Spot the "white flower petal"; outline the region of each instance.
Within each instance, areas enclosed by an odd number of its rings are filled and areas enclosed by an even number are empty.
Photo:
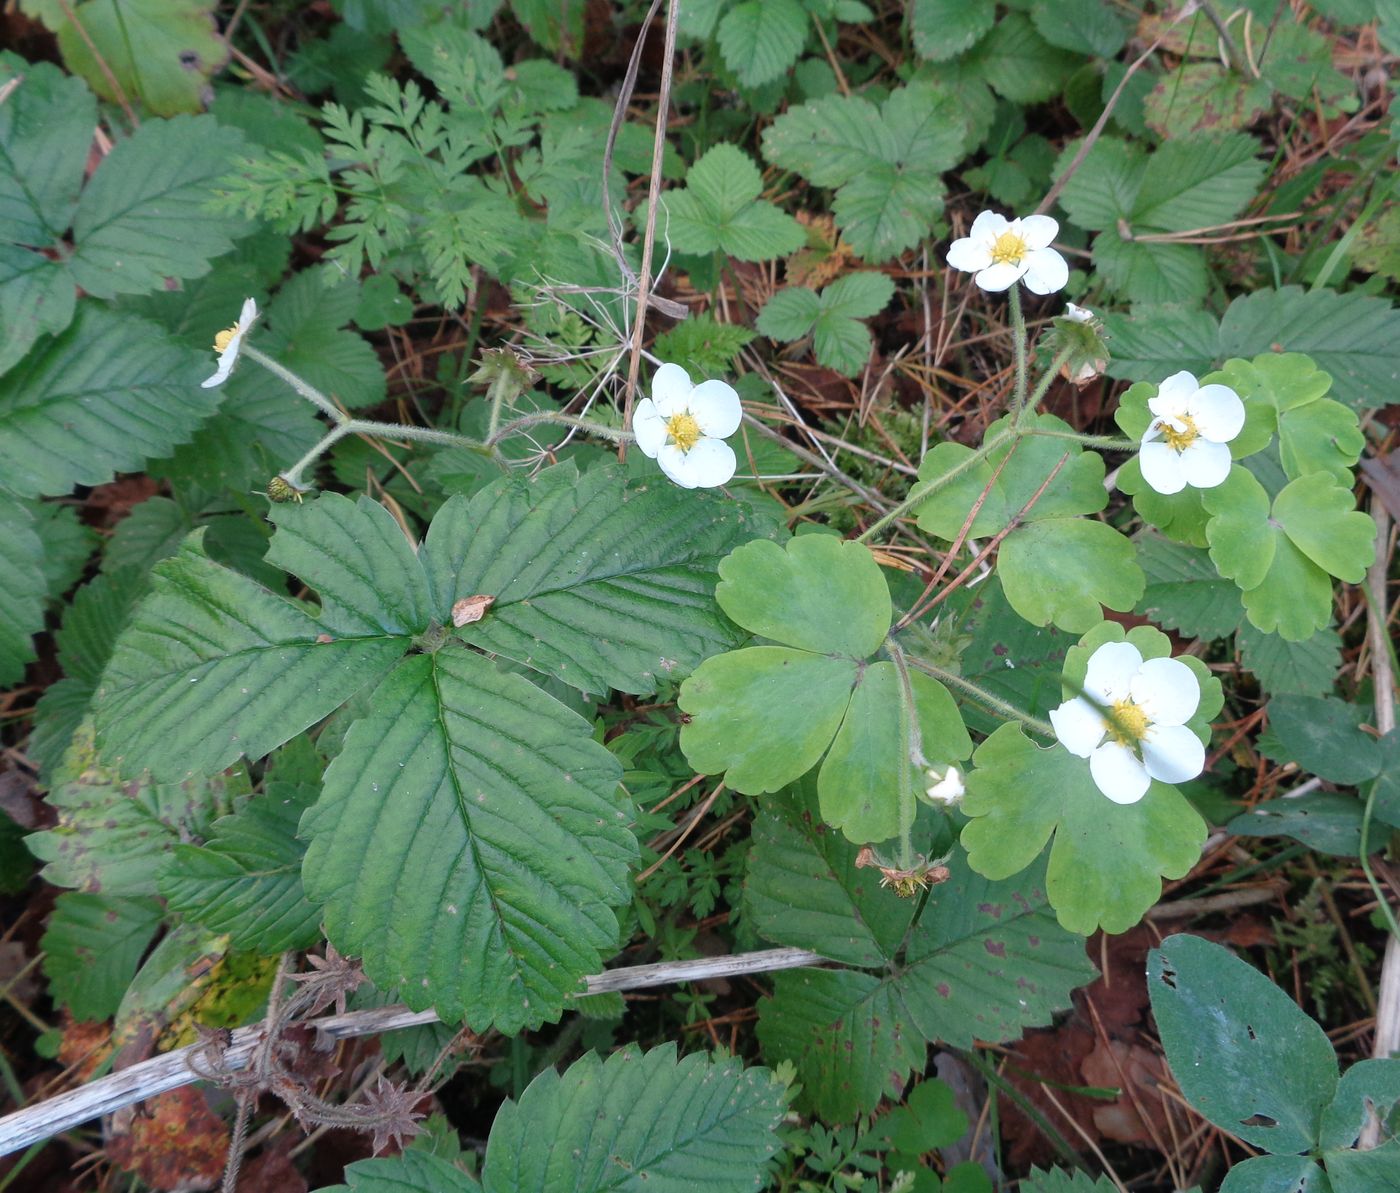
[[[690,378],[685,369],[673,363],[665,363],[658,368],[653,376],[651,388],[651,394],[661,415],[667,418],[685,408],[692,389]]]
[[[1077,323],[1090,323],[1094,317],[1094,313],[1091,309],[1077,306],[1076,304],[1067,302],[1063,317]]]
[[[991,211],[983,211],[976,218],[969,232],[969,238],[989,242],[994,240],[1011,227],[1011,223],[1003,216]]]
[[[986,268],[992,264],[992,250],[989,240],[966,237],[954,241],[950,247],[946,256],[946,262],[952,268],[969,272],[976,272]]]
[[[949,766],[941,780],[937,781],[927,789],[927,794],[930,799],[949,804],[954,804],[960,800],[966,791],[962,778],[956,766]],[[936,777],[936,771],[930,770],[930,777]]]
[[[1180,659],[1161,657],[1144,661],[1130,684],[1131,700],[1146,713],[1148,721],[1154,725],[1172,726],[1185,724],[1195,713],[1200,701],[1200,685],[1195,673]]]
[[[1141,472],[1146,483],[1157,492],[1166,495],[1171,495],[1182,491],[1186,486],[1181,463],[1181,455],[1163,442],[1148,442],[1143,444],[1138,457]]]
[[[1088,758],[1102,741],[1107,731],[1105,719],[1101,711],[1090,702],[1079,696],[1064,703],[1048,713],[1058,741],[1073,755]]]
[[[258,314],[256,300],[250,296],[243,302],[238,321],[238,325],[241,330],[246,331],[256,319]]]
[[[678,486],[685,488],[695,488],[694,483],[689,480],[685,472],[686,453],[673,443],[666,443],[660,448],[655,457],[663,473]]]
[[[679,484],[687,488],[709,488],[724,485],[733,477],[737,467],[737,458],[732,448],[721,439],[701,438],[689,452],[682,453],[681,461],[673,463],[674,472],[667,468],[667,473]]]
[[[1065,260],[1055,249],[1045,247],[1033,249],[1027,253],[1022,263],[1024,271],[1023,282],[1031,292],[1040,295],[1047,295],[1061,290],[1067,284],[1069,271]]]
[[[1186,484],[1199,489],[1213,488],[1225,482],[1231,469],[1231,453],[1227,444],[1214,442],[1198,437],[1179,456],[1179,471]]]
[[[1019,266],[1006,262],[995,263],[975,275],[975,282],[981,288],[990,292],[1001,292],[1008,289],[1017,282],[1025,271],[1024,261]]]
[[[636,435],[637,446],[647,457],[656,458],[660,449],[664,445],[667,434],[666,420],[660,414],[651,398],[643,398],[637,405],[633,415],[633,430]]]
[[[1228,443],[1238,436],[1245,422],[1245,406],[1234,390],[1226,386],[1218,384],[1209,384],[1198,389],[1188,402],[1188,413],[1194,421],[1197,429],[1206,439],[1219,443]]]
[[[213,388],[223,383],[231,373],[233,364],[237,353],[227,351],[220,355],[216,372],[201,383],[201,388]]]
[[[1115,742],[1108,742],[1096,750],[1090,759],[1090,771],[1095,783],[1104,795],[1116,804],[1130,804],[1138,802],[1150,787],[1150,777],[1143,764],[1130,749]]]
[[[732,386],[721,380],[707,380],[695,386],[689,397],[689,413],[693,416],[705,436],[722,439],[736,432],[742,417],[742,406],[738,395]]]
[[[1131,697],[1131,683],[1144,661],[1139,650],[1129,642],[1107,642],[1098,647],[1090,657],[1085,673],[1084,694],[1107,707],[1116,701]]]
[[[1019,232],[1027,247],[1033,250],[1046,248],[1053,242],[1058,233],[1059,225],[1053,218],[1043,215],[1031,215],[1019,220]]]
[[[1141,745],[1146,772],[1152,777],[1166,783],[1180,783],[1196,777],[1203,772],[1205,761],[1205,747],[1192,731],[1184,725],[1151,726]]]
[[[1185,413],[1188,401],[1198,388],[1198,383],[1194,375],[1186,371],[1181,371],[1166,378],[1159,384],[1157,395],[1149,401],[1149,408],[1158,416],[1179,415]]]

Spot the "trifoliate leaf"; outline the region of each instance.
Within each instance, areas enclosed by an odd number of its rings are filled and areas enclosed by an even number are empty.
[[[1329,781],[1349,786],[1361,783],[1377,774],[1381,770],[1382,752],[1378,740],[1359,727],[1369,717],[1365,708],[1334,698],[1283,694],[1276,696],[1268,704],[1269,732],[1259,746],[1264,755],[1280,763],[1293,762],[1303,769]]]
[[[776,1132],[785,1110],[784,1089],[765,1068],[744,1068],[740,1059],[716,1059],[699,1052],[677,1059],[674,1045],[667,1044],[644,1053],[629,1047],[602,1060],[590,1052],[561,1075],[547,1067],[515,1102],[507,1101],[497,1113],[486,1148],[483,1175],[484,1193],[602,1193],[606,1190],[647,1190],[653,1193],[692,1193],[696,1188],[759,1189],[766,1185],[780,1146]]]
[[[44,609],[47,585],[43,570],[44,545],[39,537],[29,510],[17,502],[0,495],[0,684],[9,685],[19,681],[27,664],[35,658],[32,638],[44,625]]]
[[[786,74],[796,61],[806,41],[808,30],[808,15],[799,0],[744,0],[728,12],[719,23],[717,39],[725,64],[745,87],[759,87]]]
[[[1084,632],[1103,619],[1100,605],[1119,612],[1129,612],[1144,593],[1145,581],[1131,541],[1105,523],[1086,518],[1056,518],[1031,522],[1008,535],[999,549],[998,566],[1008,602],[1033,625],[1053,624],[1071,632]]]
[[[154,896],[157,892],[157,875],[175,842],[204,837],[212,820],[229,811],[248,788],[246,774],[236,771],[160,784],[145,776],[125,782],[95,757],[91,725],[85,725],[77,734],[52,782],[47,801],[59,814],[55,827],[27,838],[30,851],[47,863],[42,876],[55,885],[116,896]]]
[[[509,1034],[559,1017],[566,1003],[618,944],[615,908],[630,900],[627,866],[637,852],[618,787],[622,767],[592,736],[591,726],[521,676],[501,673],[489,660],[451,641],[435,652],[407,657],[373,692],[370,715],[355,721],[326,773],[323,795],[303,819],[301,833],[310,839],[303,870],[308,898],[323,905],[327,935],[343,952],[362,955],[365,972],[380,988],[395,988],[416,1009],[434,1006],[446,1021],[466,1020],[477,1031],[492,1025]]]
[[[1242,665],[1255,676],[1263,690],[1274,695],[1290,694],[1320,696],[1331,691],[1341,662],[1342,641],[1335,629],[1325,628],[1300,641],[1292,642],[1276,634],[1266,634],[1247,622],[1239,626],[1236,638]]]
[[[1227,636],[1240,628],[1244,613],[1238,590],[1232,582],[1219,576],[1206,550],[1181,544],[1149,531],[1135,538],[1139,561],[1148,582],[1136,610],[1164,628],[1178,631],[1190,637],[1208,640]]]
[[[1275,983],[1223,947],[1194,936],[1176,935],[1148,955],[1148,990],[1170,1067],[1184,1095],[1205,1118],[1255,1147],[1282,1153],[1310,1151],[1317,1142],[1323,1114],[1338,1088],[1338,1061],[1327,1035]]]
[[[220,771],[241,756],[258,758],[338,708],[361,688],[384,676],[408,646],[409,638],[380,632],[334,637],[325,624],[289,600],[210,560],[200,546],[201,532],[195,532],[178,554],[156,566],[152,593],[140,603],[116,645],[97,692],[97,727],[104,758],[128,775],[148,768],[161,781]],[[382,560],[385,576],[400,562],[388,554]]]
[[[115,1014],[147,948],[160,925],[163,910],[155,898],[125,898],[107,894],[67,892],[58,897],[41,943],[44,953],[44,971],[49,980],[51,995],[79,1021],[102,1021]]]
[[[191,434],[218,402],[217,391],[199,389],[200,361],[153,324],[88,303],[80,306],[76,320],[63,334],[45,341],[0,380],[0,473],[9,487],[23,496],[67,493],[77,484],[97,485],[109,481],[117,471],[137,469],[147,458],[158,457]]]
[[[300,875],[305,845],[297,839],[298,824],[304,811],[316,801],[316,787],[269,781],[264,792],[251,798],[241,809],[212,823],[203,846],[175,843],[157,884],[170,910],[215,932],[228,933],[231,948],[275,955],[289,949],[305,949],[318,942],[321,911],[306,900]]]
[[[857,374],[869,361],[872,344],[871,332],[859,321],[882,310],[893,294],[893,282],[886,274],[863,272],[848,275],[826,287],[819,296],[806,287],[790,287],[778,292],[765,306],[756,323],[757,330],[773,339],[790,341],[812,334],[814,352],[818,363],[849,376]]]
[[[931,61],[942,62],[970,48],[992,28],[995,20],[995,5],[992,0],[913,0],[909,18],[915,48],[920,56]]]
[[[714,605],[712,596],[719,559],[736,544],[775,531],[745,504],[718,495],[680,489],[660,479],[627,485],[616,468],[598,467],[581,474],[567,462],[529,479],[503,478],[470,499],[453,497],[437,513],[420,552],[439,623],[447,626],[455,600],[482,594],[496,597],[485,617],[456,631],[473,646],[509,657],[585,691],[601,694],[610,687],[637,694],[652,692],[662,677],[692,670],[702,659],[737,642],[740,635]]]
[[[802,173],[813,185],[837,189],[832,211],[844,237],[858,255],[870,262],[882,262],[919,242],[943,207],[941,172],[958,163],[964,144],[967,128],[953,97],[921,83],[894,90],[880,109],[861,97],[828,96],[788,111],[766,130],[762,139],[765,156],[776,165]]]
[[[1013,12],[1002,16],[987,36],[980,40],[969,60],[977,66],[988,83],[1005,99],[1018,104],[1032,104],[1042,102],[1058,94],[1081,61],[1078,57],[1048,43],[1024,15]]]
[[[243,146],[240,132],[223,128],[210,116],[180,116],[170,120],[148,121],[129,139],[117,144],[85,187],[73,218],[73,236],[77,246],[69,264],[77,284],[96,297],[109,298],[119,294],[138,294],[161,289],[167,277],[196,278],[208,272],[211,260],[229,251],[246,225],[210,214],[207,205],[213,184],[229,171],[229,164]]]
[[[1028,1027],[1048,1022],[1073,988],[1094,978],[1081,939],[1060,929],[1046,905],[1043,872],[1033,871],[1008,882],[991,883],[971,872],[957,854],[948,860],[949,880],[932,888],[921,916],[919,900],[905,900],[880,883],[877,868],[856,868],[857,847],[822,828],[808,784],[765,801],[755,825],[755,846],[749,857],[746,895],[759,932],[776,943],[814,949],[869,970],[801,970],[779,975],[772,998],[760,1002],[759,1036],[767,1060],[797,1063],[805,1103],[829,1121],[847,1121],[873,1108],[883,1095],[896,1096],[912,1068],[923,1068],[927,1043],[938,1039],[959,1048],[972,1039],[1013,1039]],[[932,828],[943,818],[924,808],[914,831],[914,848],[931,852],[937,844]]]
[[[802,225],[774,205],[758,198],[763,188],[761,173],[747,155],[730,143],[720,143],[709,150],[690,168],[684,190],[670,192],[657,220],[675,251],[696,254],[722,253],[742,261],[762,261],[789,254],[803,245],[807,239]]]
[[[159,117],[201,111],[209,81],[228,59],[229,49],[219,34],[214,15],[216,0],[89,0],[72,6],[72,14],[55,29],[66,66],[84,79],[103,99],[116,103],[122,95]]]

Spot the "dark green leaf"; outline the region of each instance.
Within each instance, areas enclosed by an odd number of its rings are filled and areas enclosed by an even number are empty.
[[[32,639],[43,627],[47,583],[43,572],[44,546],[37,533],[32,516],[24,506],[0,494],[0,685],[14,684],[22,677],[26,666],[35,656]]]
[[[59,895],[41,944],[44,951],[44,970],[49,979],[52,996],[81,1021],[101,1021],[113,1016],[162,920],[162,910],[155,898],[123,898],[103,894],[71,892]]]
[[[1368,719],[1367,710],[1339,699],[1284,694],[1275,696],[1268,705],[1270,735],[1259,747],[1268,757],[1280,762],[1295,762],[1304,770],[1330,781],[1346,785],[1355,785],[1375,776],[1380,771],[1382,754],[1378,741],[1358,727]]]

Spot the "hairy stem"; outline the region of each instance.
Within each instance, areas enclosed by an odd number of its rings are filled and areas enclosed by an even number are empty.
[[[1018,721],[1040,736],[1053,739],[1055,735],[1053,727],[1048,722],[1032,716],[1006,701],[994,695],[970,680],[914,656],[909,659],[910,666],[963,693],[989,710]]]

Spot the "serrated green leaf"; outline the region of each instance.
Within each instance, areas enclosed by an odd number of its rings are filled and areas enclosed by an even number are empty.
[[[1263,633],[1250,623],[1239,625],[1236,640],[1242,665],[1253,674],[1263,689],[1271,694],[1323,695],[1331,691],[1341,662],[1342,641],[1335,629],[1325,628],[1300,641],[1290,641],[1275,634]]]
[[[20,361],[40,336],[59,334],[70,324],[76,309],[76,291],[71,277],[63,265],[40,254],[16,246],[0,244],[0,374]]]
[[[745,503],[673,486],[659,479],[627,485],[617,469],[599,466],[580,475],[570,462],[526,480],[511,477],[496,482],[469,500],[454,497],[436,514],[420,553],[439,621],[448,625],[454,601],[479,594],[496,598],[485,618],[456,632],[480,649],[502,654],[587,692],[601,693],[610,687],[639,694],[653,691],[661,677],[691,670],[705,657],[736,642],[740,636],[711,600],[719,559],[736,544],[772,531]]]
[[[1037,625],[1053,624],[1071,632],[1085,632],[1102,619],[1101,605],[1121,613],[1131,610],[1142,596],[1146,585],[1131,541],[1107,524],[1086,518],[1052,518],[1027,524],[1011,532],[1002,543],[998,557],[999,570],[1008,602],[1026,619]]]
[[[84,189],[73,220],[74,253],[69,262],[75,281],[88,293],[102,298],[160,290],[168,277],[195,278],[208,272],[211,260],[229,251],[246,226],[208,213],[207,203],[213,184],[227,172],[242,143],[241,133],[223,128],[211,117],[178,116],[170,120],[148,121],[131,138],[116,145]]]
[[[1031,11],[1032,20],[1038,33],[1050,44],[1075,53],[1111,58],[1117,55],[1127,40],[1127,27],[1112,5],[1098,0],[1037,0]]]
[[[1091,1174],[1081,1171],[1068,1171],[1060,1169],[1043,1170],[1033,1167],[1030,1174],[1022,1183],[1022,1193],[1114,1193],[1116,1186],[1106,1177],[1095,1178]]]
[[[1146,578],[1146,588],[1136,610],[1160,625],[1195,638],[1208,639],[1225,637],[1240,628],[1244,612],[1237,589],[1230,581],[1219,576],[1206,551],[1174,542],[1158,534],[1146,532],[1135,538],[1138,560]]]
[[[15,684],[23,675],[26,665],[36,657],[32,639],[44,627],[44,609],[47,585],[43,571],[44,545],[37,534],[32,515],[24,506],[0,495],[0,685]]]
[[[481,1186],[472,1178],[444,1158],[415,1148],[409,1148],[397,1156],[379,1159],[362,1160],[347,1167],[344,1174],[348,1184],[325,1187],[320,1193],[481,1193]]]
[[[195,532],[177,555],[156,565],[153,590],[139,605],[116,645],[97,692],[97,729],[104,756],[124,774],[149,769],[159,780],[218,772],[242,755],[258,758],[330,713],[365,686],[385,675],[407,648],[408,638],[381,633],[334,637],[323,623],[289,600],[210,560],[199,545],[202,532]],[[398,562],[390,554],[385,567]]]
[[[203,837],[214,818],[229,810],[248,789],[246,773],[233,771],[171,783],[156,783],[146,776],[126,783],[95,758],[90,724],[79,730],[54,779],[47,801],[59,814],[55,827],[27,838],[30,851],[47,863],[42,875],[55,885],[115,896],[154,896],[157,892],[156,876],[174,842]]]
[[[218,402],[217,392],[198,388],[200,362],[194,355],[170,340],[157,325],[84,303],[72,325],[62,335],[46,341],[0,380],[0,470],[10,488],[21,495],[66,494],[77,484],[104,484],[118,471],[138,468],[146,458],[160,456],[189,435]]]
[[[571,995],[617,944],[616,907],[630,900],[626,867],[637,851],[618,792],[621,767],[592,737],[589,724],[518,675],[501,674],[488,660],[451,641],[434,654],[410,656],[375,690],[369,715],[352,724],[341,751],[326,772],[323,796],[304,818],[301,832],[311,839],[303,869],[308,897],[324,906],[327,935],[342,951],[363,955],[366,973],[382,988],[397,988],[412,1007],[435,1006],[444,1019],[511,1032],[557,1018]]]
[[[855,252],[867,261],[880,262],[912,246],[926,233],[942,207],[943,187],[940,174],[960,159],[967,129],[956,99],[923,83],[895,89],[880,110],[863,98],[831,96],[789,110],[763,133],[764,155],[777,166],[798,171],[814,185],[839,189],[832,209],[842,233]]]
[[[657,336],[653,349],[660,359],[679,364],[693,375],[710,376],[729,371],[739,353],[754,337],[755,333],[747,327],[718,321],[711,312],[691,315],[669,330]]]
[[[1184,1095],[1205,1118],[1256,1147],[1281,1154],[1311,1150],[1318,1138],[1322,1115],[1338,1088],[1337,1058],[1325,1033],[1272,981],[1222,947],[1194,936],[1176,935],[1148,955],[1148,990],[1169,1064]]]
[[[990,0],[914,0],[909,15],[910,27],[916,51],[927,60],[938,62],[945,61],[970,48],[992,28],[995,20],[995,4]]]
[[[806,41],[808,29],[808,15],[798,0],[743,0],[721,18],[716,37],[725,63],[744,87],[759,87],[787,73],[797,59]]]
[[[761,261],[788,254],[803,246],[807,236],[801,224],[772,204],[758,198],[762,190],[762,176],[749,157],[729,142],[713,146],[690,168],[684,190],[671,192],[661,217],[664,230],[676,251],[698,254],[721,252],[742,261]]]
[[[808,335],[821,313],[820,299],[812,289],[800,286],[790,286],[776,293],[764,306],[755,324],[760,333],[772,339],[790,342]]]
[[[160,925],[163,909],[155,898],[125,898],[104,894],[67,892],[58,897],[40,946],[44,949],[44,968],[54,1000],[66,1006],[77,1021],[102,1021],[115,1014],[145,952]]]
[[[118,102],[121,95],[142,105],[147,111],[162,116],[201,111],[209,80],[228,60],[228,51],[214,20],[215,0],[88,0],[72,7],[71,19],[65,19],[56,31],[65,63],[107,101]]]
[[[493,1123],[482,1173],[485,1193],[642,1193],[689,1193],[706,1185],[733,1190],[764,1187],[779,1149],[776,1131],[785,1108],[782,1086],[763,1068],[744,1069],[738,1059],[716,1060],[700,1052],[678,1059],[673,1045],[667,1044],[644,1053],[628,1047],[603,1060],[590,1052],[561,1075],[546,1068],[515,1102],[506,1101]]]
[[[1144,108],[1147,126],[1166,140],[1201,132],[1218,132],[1242,129],[1253,123],[1271,107],[1272,93],[1268,83],[1260,79],[1248,78],[1217,62],[1182,63],[1162,77],[1145,99]]]
[[[1014,12],[1003,15],[987,36],[978,43],[971,57],[989,84],[1004,98],[1018,104],[1032,104],[1045,101],[1058,94],[1081,60],[1044,40],[1026,16]]]
[[[305,847],[296,837],[302,813],[316,801],[317,788],[270,781],[265,789],[236,812],[213,822],[202,847],[176,842],[158,878],[158,887],[170,910],[216,932],[228,934],[231,948],[275,955],[289,949],[305,949],[319,941],[320,911],[305,899],[300,871]]]

